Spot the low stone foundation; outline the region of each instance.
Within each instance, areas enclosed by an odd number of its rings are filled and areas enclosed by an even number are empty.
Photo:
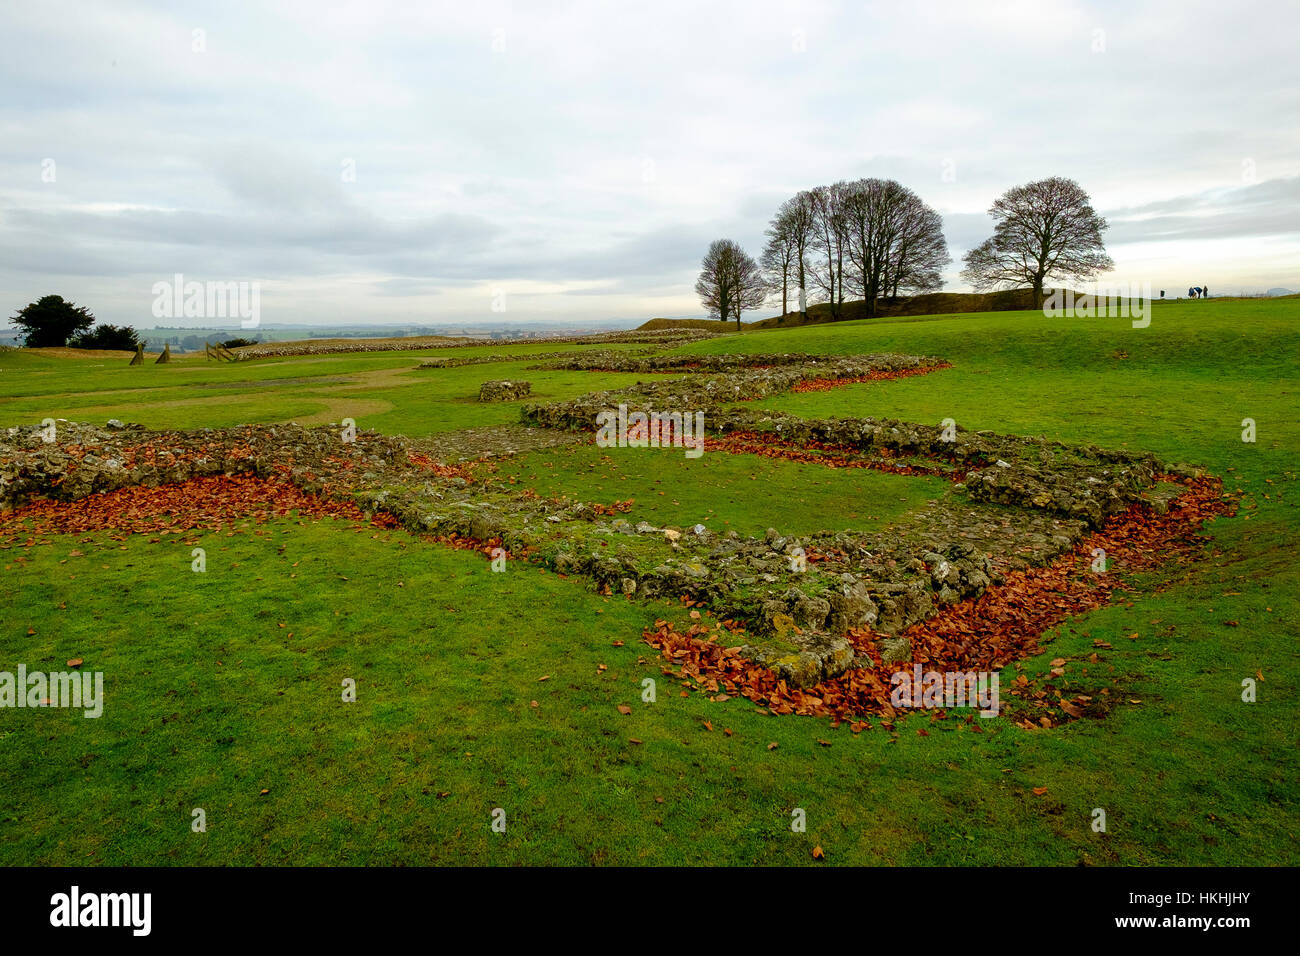
[[[496,402],[520,400],[529,396],[531,392],[531,383],[527,381],[498,380],[485,382],[480,386],[479,397],[479,402]]]
[[[491,477],[491,472],[437,465],[405,439],[330,427],[308,429],[293,425],[155,432],[113,421],[107,429],[69,422],[0,430],[0,510],[43,496],[65,502],[128,486],[170,484],[210,475],[280,475],[303,489],[352,502],[367,516],[385,513],[403,528],[453,542],[491,542],[563,574],[585,577],[599,590],[649,600],[686,598],[746,628],[743,655],[795,686],[808,686],[851,669],[867,648],[873,659],[899,664],[913,656],[906,629],[956,604],[975,598],[1010,572],[1055,561],[1108,519],[1137,506],[1167,512],[1196,469],[1160,462],[1151,455],[913,422],[866,418],[812,420],[725,402],[739,392],[773,393],[811,377],[819,380],[922,368],[937,361],[908,356],[851,356],[830,364],[784,357],[778,368],[745,368],[730,375],[704,374],[682,382],[657,382],[524,408],[521,419],[578,437],[595,429],[595,414],[613,404],[708,409],[706,448],[742,453],[752,448],[802,455],[802,461],[948,474],[953,490],[879,532],[825,531],[791,537],[774,528],[757,537],[704,526],[660,527],[619,517],[620,506],[541,497],[530,489]],[[527,395],[529,382],[484,382],[480,401],[507,401]],[[441,460],[481,457],[443,449]],[[527,442],[509,435],[505,451]]]

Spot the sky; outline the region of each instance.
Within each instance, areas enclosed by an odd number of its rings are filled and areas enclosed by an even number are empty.
[[[53,292],[89,307],[101,321],[137,326],[213,324],[206,318],[156,318],[157,283],[256,283],[262,323],[436,324],[618,321],[704,314],[693,287],[708,242],[733,237],[757,258],[767,224],[780,202],[805,187],[868,176],[896,178],[941,212],[953,260],[944,289],[962,291],[960,256],[992,232],[986,209],[1008,187],[1053,175],[1077,179],[1111,225],[1104,237],[1117,269],[1108,278],[1184,294],[1194,284],[1222,293],[1300,287],[1300,3],[1286,2],[803,2],[505,3],[264,2],[0,2],[0,306],[6,315]]]

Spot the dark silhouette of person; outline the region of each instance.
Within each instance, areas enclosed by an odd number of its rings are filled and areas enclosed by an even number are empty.
[[[1201,294],[1201,298],[1208,298],[1208,287],[1202,287]]]

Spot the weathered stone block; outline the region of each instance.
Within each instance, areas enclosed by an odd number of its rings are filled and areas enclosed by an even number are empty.
[[[496,380],[482,383],[480,387],[479,402],[491,402],[512,401],[526,398],[531,392],[531,383],[527,381]]]

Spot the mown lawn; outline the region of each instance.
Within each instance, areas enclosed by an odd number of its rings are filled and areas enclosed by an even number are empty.
[[[684,528],[700,523],[713,530],[761,536],[771,527],[784,534],[806,534],[821,530],[872,530],[887,525],[923,503],[950,493],[951,484],[941,478],[897,475],[864,469],[833,469],[819,465],[720,452],[689,459],[682,449],[602,449],[590,443],[534,452],[501,462],[495,471],[501,478],[513,478],[545,495],[605,503],[633,500],[626,517],[629,521]]]
[[[969,724],[919,715],[856,735],[814,718],[761,716],[749,701],[682,697],[638,636],[657,616],[684,616],[685,610],[598,596],[574,581],[519,565],[494,575],[482,557],[332,520],[207,535],[208,572],[191,573],[188,545],[96,535],[0,552],[6,602],[0,614],[0,668],[60,669],[73,656],[107,675],[105,715],[96,721],[62,711],[0,710],[0,863],[809,863],[818,844],[831,864],[1296,864],[1296,709],[1300,575],[1296,568],[1297,304],[1214,302],[1159,305],[1149,329],[1132,329],[1126,320],[1051,320],[1015,313],[857,323],[727,337],[688,350],[904,351],[945,356],[955,367],[929,376],[771,399],[770,405],[803,414],[875,414],[1139,448],[1206,465],[1243,494],[1239,516],[1214,522],[1200,559],[1136,581],[1129,598],[1065,624],[1023,672],[1036,677],[1059,655],[1080,687],[1110,686],[1120,703],[1108,717],[1028,732],[1001,718]],[[681,523],[698,505],[743,531],[772,516],[819,514],[831,528],[858,501],[887,502],[881,475],[763,462],[744,476],[744,456],[610,458],[585,445],[502,465],[541,489],[601,501],[637,496],[647,521]],[[379,385],[369,397],[393,401],[394,431],[424,433],[482,423],[446,396],[504,371],[494,365],[430,373],[429,383]],[[412,354],[331,357],[346,368],[305,370],[309,360],[256,363],[280,378],[413,366]],[[14,372],[20,359],[1,354],[5,424],[46,417]],[[52,366],[43,395],[121,388],[120,380]],[[94,398],[134,421],[135,395]],[[897,497],[927,498],[924,480],[906,478]],[[574,394],[610,380],[587,372],[574,374]],[[1241,702],[1242,679],[1258,679],[1258,703]],[[208,832],[190,832],[192,808],[207,810]],[[1241,442],[1242,418],[1256,419],[1258,442]],[[358,703],[341,702],[341,681],[357,680]],[[807,811],[807,833],[790,832],[793,808]],[[507,811],[507,833],[490,831],[494,807]],[[658,681],[656,703],[641,701],[642,679]],[[1094,808],[1106,810],[1107,833],[1091,829]],[[268,395],[267,420],[287,417]],[[220,374],[259,375],[250,364]]]

